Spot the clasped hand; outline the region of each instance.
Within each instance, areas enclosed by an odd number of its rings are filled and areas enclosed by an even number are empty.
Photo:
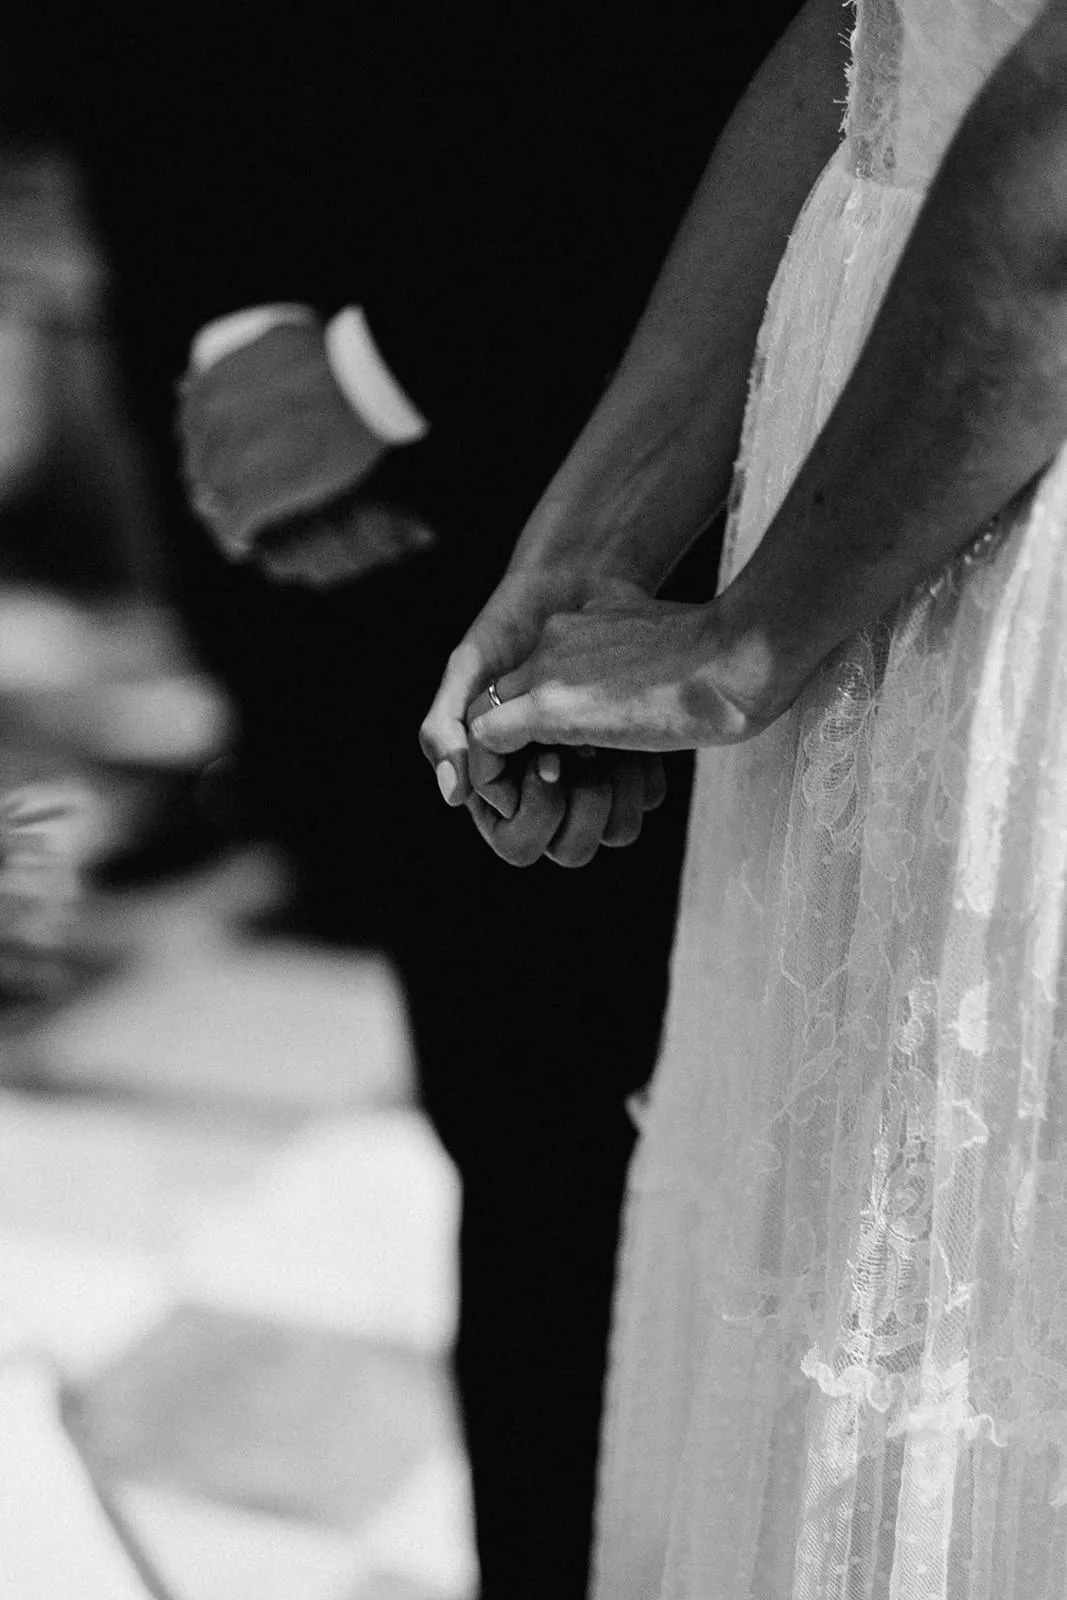
[[[666,789],[660,752],[738,741],[757,730],[753,722],[719,686],[709,607],[656,602],[634,584],[518,574],[507,577],[452,658],[422,733],[422,744],[450,804],[466,803],[483,838],[511,864],[526,865],[543,855],[565,867],[585,865],[601,846],[626,846],[638,838],[645,814],[662,804]],[[498,708],[484,691],[494,680]]]

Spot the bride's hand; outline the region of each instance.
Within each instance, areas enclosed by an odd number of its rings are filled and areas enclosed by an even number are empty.
[[[455,807],[466,803],[472,794],[468,774],[468,712],[475,699],[493,682],[521,664],[536,647],[544,625],[550,615],[592,603],[617,604],[642,601],[645,597],[636,584],[557,564],[513,569],[506,574],[450,658],[432,705],[420,729],[420,744],[435,773],[446,802]],[[498,785],[493,801],[500,814],[513,815],[520,799],[515,785],[505,781]]]
[[[472,719],[471,734],[479,744],[501,756],[519,751],[531,743],[638,751],[667,751],[738,742],[760,731],[766,720],[750,714],[730,688],[724,653],[711,625],[712,608],[645,600],[640,603],[556,614],[547,620],[536,648],[521,666],[497,680],[497,695],[503,703]]]

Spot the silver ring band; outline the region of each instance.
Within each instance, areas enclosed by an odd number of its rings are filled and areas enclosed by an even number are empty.
[[[500,708],[503,703],[498,694],[495,681],[491,681],[487,687],[487,693],[490,703],[493,708]]]

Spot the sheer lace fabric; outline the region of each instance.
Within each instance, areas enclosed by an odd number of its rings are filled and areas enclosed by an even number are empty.
[[[608,1398],[594,1594],[605,1600],[1063,1600],[1067,1580],[1067,455],[941,576],[835,654],[792,712],[753,745],[701,755],[663,1050],[631,1179]],[[755,366],[724,572],[747,560],[848,373],[940,156],[966,104],[1038,7],[1038,1],[871,0],[858,17],[845,139],[801,216],[772,293]]]

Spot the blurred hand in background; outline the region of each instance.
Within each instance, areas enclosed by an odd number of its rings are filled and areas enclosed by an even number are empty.
[[[215,353],[205,344],[195,349],[183,390],[180,422],[185,469],[191,501],[222,550],[233,560],[253,559],[274,579],[325,588],[351,580],[428,548],[435,541],[429,529],[408,512],[386,503],[374,494],[373,473],[391,449],[364,421],[343,393],[328,362],[322,325],[307,307],[266,308],[274,323],[238,346]]]

